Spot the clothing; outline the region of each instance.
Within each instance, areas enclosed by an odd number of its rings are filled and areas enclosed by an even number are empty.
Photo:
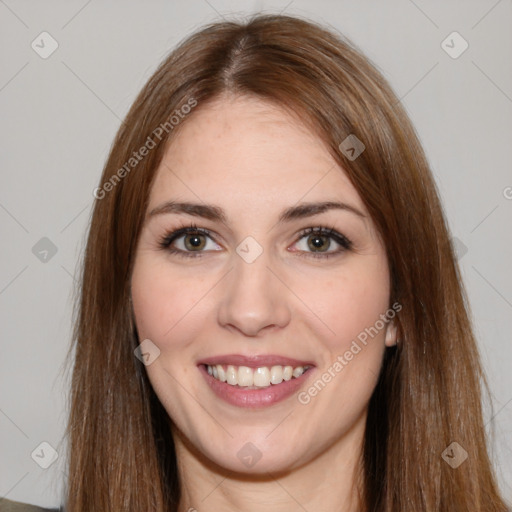
[[[9,500],[5,498],[0,497],[0,512],[59,512],[60,509],[56,508],[49,509],[47,508],[42,508],[37,506],[14,501]]]

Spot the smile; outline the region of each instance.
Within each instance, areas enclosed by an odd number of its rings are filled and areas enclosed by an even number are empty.
[[[284,381],[288,381],[294,378],[298,378],[309,369],[309,366],[289,366],[275,365],[269,368],[265,366],[254,368],[244,366],[224,365],[219,364],[215,365],[206,365],[207,373],[215,379],[221,382],[224,382],[232,386],[244,387],[250,389],[257,389],[280,384]]]
[[[270,406],[282,401],[299,392],[300,390],[315,372],[315,364],[311,361],[302,361],[282,356],[272,355],[243,356],[239,355],[223,355],[209,358],[198,362],[198,367],[208,386],[215,396],[228,404],[243,408],[261,408]]]

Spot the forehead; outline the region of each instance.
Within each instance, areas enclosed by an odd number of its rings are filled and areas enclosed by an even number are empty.
[[[363,203],[343,170],[333,158],[322,140],[295,117],[280,106],[255,97],[222,97],[204,106],[199,105],[191,116],[185,122],[167,148],[156,177],[150,200],[150,207],[171,198],[202,200],[214,203],[231,205],[233,209],[240,207],[268,208],[274,205],[289,205],[300,201],[329,200],[350,200],[352,204],[364,210]]]

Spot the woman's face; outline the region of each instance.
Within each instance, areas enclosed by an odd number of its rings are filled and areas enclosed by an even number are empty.
[[[157,172],[137,252],[132,279],[132,297],[137,329],[144,352],[148,352],[146,369],[154,390],[177,428],[178,451],[234,471],[259,473],[292,469],[333,451],[355,454],[360,448],[368,402],[377,381],[385,346],[395,344],[393,322],[382,321],[390,317],[390,280],[385,250],[360,197],[320,140],[283,110],[257,98],[237,97],[198,107],[170,145]],[[190,233],[172,235],[176,230],[194,225]]]

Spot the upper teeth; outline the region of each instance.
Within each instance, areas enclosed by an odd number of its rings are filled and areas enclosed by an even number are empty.
[[[298,378],[310,367],[306,366],[300,366],[296,367],[275,365],[270,368],[266,367],[251,368],[246,366],[238,366],[228,365],[226,368],[222,365],[206,365],[208,373],[219,381],[224,382],[233,386],[252,387],[266,387],[272,384],[280,384],[283,380],[288,381],[293,377]]]

